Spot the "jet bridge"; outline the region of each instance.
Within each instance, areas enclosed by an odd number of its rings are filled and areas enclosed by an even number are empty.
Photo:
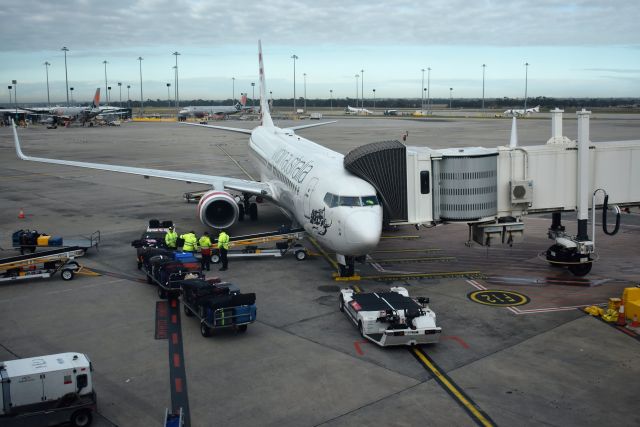
[[[436,150],[425,147],[406,146],[398,141],[383,141],[356,148],[344,157],[345,169],[370,182],[377,189],[384,208],[386,222],[394,224],[436,224],[448,222],[469,222],[471,238],[479,244],[488,245],[494,242],[512,243],[522,236],[524,227],[520,219],[529,213],[554,212],[554,219],[548,235],[557,242],[546,255],[550,262],[558,262],[568,266],[590,264],[594,245],[586,233],[590,194],[593,206],[607,209],[609,204],[624,206],[640,205],[640,167],[640,140],[624,141],[593,142],[589,140],[589,111],[578,112],[578,140],[574,141],[562,135],[562,110],[552,110],[552,135],[545,145],[518,147],[514,120],[510,145],[493,148],[474,147]],[[560,222],[561,211],[578,211],[578,234],[574,237],[566,234]],[[573,268],[574,273],[584,272],[585,268]],[[551,250],[560,244],[564,251]]]

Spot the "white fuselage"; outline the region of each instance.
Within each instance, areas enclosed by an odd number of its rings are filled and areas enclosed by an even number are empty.
[[[273,200],[290,214],[307,232],[324,246],[340,254],[352,256],[364,255],[372,251],[378,244],[381,233],[383,217],[382,209],[375,197],[376,191],[372,185],[346,171],[343,165],[343,155],[321,146],[297,135],[292,130],[260,126],[252,131],[249,145],[263,182],[267,182],[273,187]]]
[[[241,110],[235,106],[188,106],[180,110],[179,114],[182,115],[206,114],[210,115],[223,114],[232,114],[236,113]]]

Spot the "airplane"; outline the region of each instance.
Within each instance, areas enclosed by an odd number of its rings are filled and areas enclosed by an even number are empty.
[[[503,114],[503,115],[511,117],[515,117],[524,116],[528,115],[532,113],[539,113],[540,111],[540,105],[538,105],[538,106],[524,110],[525,109],[512,109],[506,110]]]
[[[124,109],[116,107],[100,107],[100,88],[97,88],[91,106],[83,107],[79,106],[71,107],[62,107],[58,106],[54,107],[21,108],[32,113],[49,116],[53,119],[50,121],[54,124],[58,122],[71,121],[81,121],[83,124],[91,120],[100,114],[107,113],[114,113],[118,111],[124,111]],[[49,120],[45,120],[45,122],[49,122]]]
[[[179,111],[179,116],[184,117],[191,116],[201,118],[207,116],[223,115],[226,116],[242,112],[247,110],[246,103],[247,98],[244,94],[240,100],[241,101],[232,106],[189,106],[185,107]]]
[[[355,108],[348,106],[347,106],[345,110],[346,113],[349,114],[373,114],[372,112],[364,108]]]
[[[23,160],[88,168],[211,185],[211,189],[202,196],[197,206],[198,217],[203,224],[218,229],[228,228],[248,214],[251,220],[257,220],[257,205],[253,200],[265,199],[275,204],[292,220],[293,226],[304,227],[306,232],[328,250],[336,253],[342,276],[353,276],[356,258],[365,256],[376,248],[381,237],[383,218],[382,207],[376,195],[376,189],[368,182],[348,172],[343,165],[343,155],[297,135],[296,130],[334,123],[325,122],[282,128],[275,126],[271,117],[267,97],[261,44],[259,40],[259,89],[261,109],[260,125],[252,130],[248,129],[190,123],[185,124],[229,131],[249,135],[249,146],[251,157],[259,171],[261,181],[254,181],[218,176],[143,168],[34,157],[26,156],[21,149],[15,125],[13,129],[15,146],[18,157]],[[235,198],[231,192],[241,195]]]

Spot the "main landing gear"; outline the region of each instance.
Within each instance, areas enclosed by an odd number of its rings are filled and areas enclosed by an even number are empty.
[[[243,197],[238,201],[239,213],[238,221],[244,221],[245,215],[248,215],[251,221],[257,221],[258,217],[258,208],[256,202],[251,202],[251,195],[247,193],[243,193]]]

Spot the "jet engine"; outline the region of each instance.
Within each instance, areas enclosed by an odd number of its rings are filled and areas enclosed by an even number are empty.
[[[213,190],[206,193],[202,196],[198,204],[198,215],[201,222],[206,225],[220,229],[226,228],[232,225],[237,221],[239,214],[239,207],[233,196],[224,191],[217,191]]]

